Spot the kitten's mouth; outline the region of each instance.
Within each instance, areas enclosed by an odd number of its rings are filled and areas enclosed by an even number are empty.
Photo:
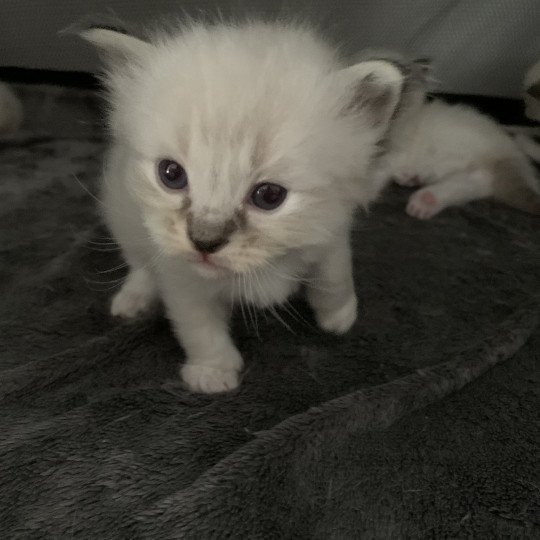
[[[202,254],[199,254],[196,260],[197,263],[208,267],[215,268],[222,268],[224,267],[220,265],[211,257],[212,256],[205,253],[200,253]]]
[[[229,272],[228,268],[216,260],[216,258],[209,254],[201,253],[190,255],[189,259],[192,264],[200,271],[205,275],[217,276],[221,276]]]

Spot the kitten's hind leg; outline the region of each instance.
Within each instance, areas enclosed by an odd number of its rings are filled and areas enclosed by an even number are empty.
[[[422,181],[418,175],[411,172],[402,172],[396,173],[392,176],[392,179],[396,184],[407,187],[413,187],[417,186],[422,185]]]
[[[113,298],[111,305],[111,315],[126,318],[132,318],[142,313],[148,309],[157,297],[157,290],[151,275],[146,269],[143,268],[131,269],[119,292]]]
[[[455,173],[447,176],[440,182],[418,190],[411,195],[406,208],[406,212],[413,217],[425,220],[431,218],[445,208],[451,206],[464,204],[470,201],[490,197],[493,193],[493,177],[486,169],[477,169],[472,171]]]

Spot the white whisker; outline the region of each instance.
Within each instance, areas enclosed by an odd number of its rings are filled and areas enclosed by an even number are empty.
[[[291,302],[287,300],[282,306],[295,320],[304,324],[309,328],[313,328],[313,325],[300,314],[297,309],[293,306]]]
[[[112,286],[99,289],[89,287],[92,291],[104,292],[112,290],[122,285],[126,280],[126,276],[115,280],[102,281],[92,280],[87,278],[83,276],[84,281],[88,284],[104,285],[108,285],[113,284]]]
[[[240,284],[239,276],[235,276],[233,283],[234,283],[235,287],[238,286],[238,298],[240,306],[243,321],[245,326],[247,327],[247,321],[244,308],[243,298],[241,289]]]
[[[115,267],[105,270],[99,271],[95,271],[99,274],[109,273],[117,271],[127,267],[128,266],[127,262],[123,262],[123,263]]]
[[[261,279],[259,275],[259,269],[255,267],[253,274],[256,280],[257,281],[253,283],[256,290],[258,287],[257,293],[262,299],[265,304],[268,303],[268,298],[265,292],[264,287],[261,281]],[[266,322],[268,320],[265,309],[264,308],[262,311],[264,317]]]
[[[247,284],[247,277],[245,273],[243,273],[242,276],[244,290],[246,303],[246,308],[248,313],[249,319],[253,327],[254,328],[255,328],[255,324],[251,307],[248,297]]]
[[[100,199],[89,190],[81,181],[77,176],[77,175],[74,174],[72,175],[79,184],[87,194],[91,196],[99,205],[102,205],[103,203]]]
[[[91,246],[83,246],[86,248],[93,251],[100,252],[116,252],[121,251],[121,248],[117,247],[103,248]]]
[[[273,264],[269,261],[267,261],[266,266],[273,271],[276,276],[289,281],[296,282],[304,284],[310,284],[315,280],[310,278],[309,278],[295,274],[285,274],[282,269],[278,268]]]
[[[260,338],[258,324],[258,319],[257,310],[256,306],[251,303],[251,307],[253,311],[253,317],[255,325],[255,333],[258,338]],[[253,289],[252,270],[250,270],[247,278],[249,285],[249,294],[251,299],[254,299]]]
[[[270,306],[268,309],[275,319],[279,322],[289,331],[294,334],[296,334],[294,331],[284,320],[277,312],[274,306]]]
[[[103,239],[96,239],[94,240],[88,240],[88,243],[99,245],[118,245],[118,243],[117,242],[113,240]]]

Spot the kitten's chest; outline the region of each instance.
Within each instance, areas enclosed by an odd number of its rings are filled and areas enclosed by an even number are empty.
[[[295,257],[291,256],[284,260],[271,262],[261,268],[255,269],[248,273],[236,276],[230,280],[227,292],[229,299],[235,304],[250,304],[260,307],[267,307],[284,303],[289,297],[298,291],[303,283],[308,279],[312,264],[308,258],[300,256]]]

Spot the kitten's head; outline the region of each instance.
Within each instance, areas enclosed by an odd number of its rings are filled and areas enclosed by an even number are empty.
[[[367,61],[343,68],[332,49],[306,29],[263,23],[238,26],[193,26],[172,37],[159,37],[148,42],[108,29],[92,28],[82,35],[100,48],[108,59],[107,84],[110,90],[112,134],[128,155],[124,177],[108,181],[125,182],[125,189],[136,195],[145,224],[155,242],[167,252],[243,274],[293,250],[331,243],[337,234],[345,234],[354,206],[367,204],[376,194],[366,173],[377,144],[384,135],[401,95],[404,75],[393,63],[379,60]]]

